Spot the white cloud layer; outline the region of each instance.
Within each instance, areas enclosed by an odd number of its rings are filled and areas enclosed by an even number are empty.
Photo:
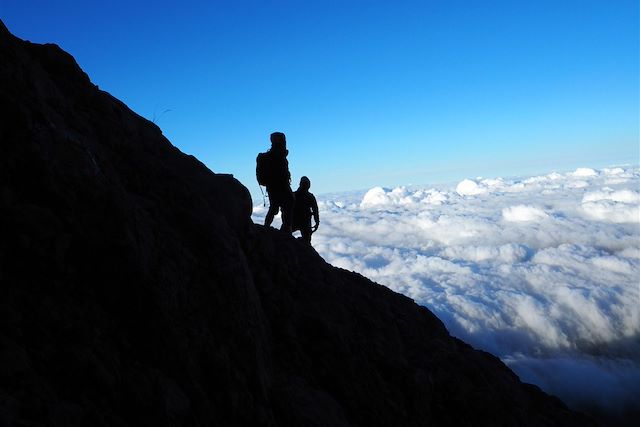
[[[543,220],[549,216],[541,209],[536,207],[525,205],[517,205],[501,209],[503,218],[507,221],[518,222],[536,221]]]
[[[319,197],[322,226],[313,237],[313,245],[327,261],[336,266],[355,271],[410,297],[435,312],[453,334],[477,347],[499,356],[526,381],[534,383],[578,408],[593,407],[613,411],[640,406],[640,169],[618,167],[598,170],[582,168],[567,174],[553,173],[521,179],[467,179],[450,188],[399,187],[394,189],[376,187],[366,192]],[[254,221],[261,223],[266,209],[261,206],[254,209]]]

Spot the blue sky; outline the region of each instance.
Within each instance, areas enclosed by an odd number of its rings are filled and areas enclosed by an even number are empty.
[[[260,194],[255,179],[255,155],[268,148],[268,133],[277,130],[287,133],[294,190],[301,175],[309,175],[315,193],[407,184],[426,184],[478,176],[505,176],[639,162],[639,14],[637,1],[376,1],[184,1],[178,2],[0,0],[0,17],[15,35],[36,42],[53,42],[70,52],[98,86],[119,98],[144,117],[154,120],[173,143],[188,154],[194,154],[215,172],[232,173],[256,196]]]

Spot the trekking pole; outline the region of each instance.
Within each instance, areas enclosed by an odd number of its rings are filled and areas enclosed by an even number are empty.
[[[263,198],[263,207],[266,207],[266,202],[265,195],[262,189],[262,187],[260,184],[259,187],[261,191]]]

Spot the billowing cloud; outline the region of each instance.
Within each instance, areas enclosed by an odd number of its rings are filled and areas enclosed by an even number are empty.
[[[467,179],[450,188],[397,187],[392,189],[377,187],[366,192],[320,197],[321,227],[313,238],[313,245],[327,261],[337,266],[355,271],[410,297],[434,311],[446,324],[451,333],[480,348],[498,355],[526,381],[532,382],[579,408],[596,408],[611,411],[640,405],[640,231],[640,169],[617,167],[598,170],[583,167],[569,173],[556,173],[519,179]],[[261,222],[266,209],[260,206],[254,210],[254,221]]]
[[[549,216],[541,209],[536,207],[525,205],[517,205],[502,209],[502,215],[505,220],[515,222],[538,221],[546,218]]]
[[[487,188],[484,188],[475,181],[470,179],[465,179],[458,184],[456,188],[457,193],[462,196],[472,196],[482,194],[487,192]]]
[[[570,174],[575,177],[594,177],[598,175],[598,174],[594,169],[588,168],[579,168],[574,171],[574,172]]]
[[[589,192],[584,195],[582,201],[582,207],[586,215],[597,220],[616,223],[640,223],[640,192],[627,189],[615,190],[609,187],[606,187],[598,191]]]

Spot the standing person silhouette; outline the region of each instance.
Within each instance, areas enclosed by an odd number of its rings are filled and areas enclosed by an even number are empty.
[[[315,196],[309,192],[311,184],[308,177],[304,176],[300,179],[299,188],[295,191],[294,200],[293,230],[300,230],[302,235],[302,240],[311,245],[311,235],[319,228],[319,214],[317,202]],[[311,219],[313,216],[315,223],[313,229],[311,225]]]
[[[284,133],[280,132],[275,132],[270,135],[271,147],[267,153],[268,157],[270,179],[266,186],[270,204],[269,209],[266,215],[264,225],[269,227],[280,209],[282,213],[282,223],[281,230],[288,232],[292,232],[292,221],[294,198],[290,184],[291,180],[287,159],[288,151],[286,147],[286,138]]]

